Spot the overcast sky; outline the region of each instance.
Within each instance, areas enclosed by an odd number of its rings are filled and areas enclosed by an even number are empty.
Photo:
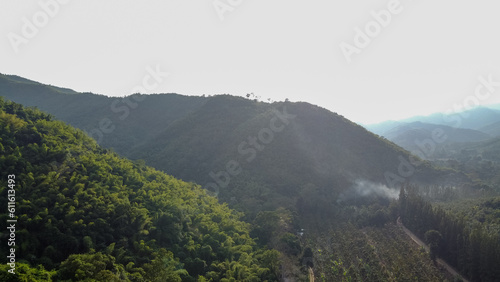
[[[485,104],[500,103],[500,86],[494,84],[500,80],[500,1],[409,1],[376,1],[220,0],[189,1],[183,0],[133,1],[118,0],[110,1],[41,0],[35,1],[1,0],[0,5],[0,72],[18,75],[44,83],[112,96],[129,95],[136,86],[141,86],[150,68],[170,75],[157,81],[149,80],[150,93],[174,93],[194,95],[227,93],[240,96],[252,92],[262,99],[304,101],[319,105],[360,123],[370,123],[451,109],[458,105],[478,101]],[[481,83],[480,77],[494,82],[479,91],[480,95],[472,98]]]

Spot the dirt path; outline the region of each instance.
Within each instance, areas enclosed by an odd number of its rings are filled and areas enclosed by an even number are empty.
[[[415,242],[420,246],[424,247],[427,252],[431,252],[428,246],[414,234],[402,224],[400,217],[398,217],[397,221],[397,225],[401,227],[406,234]],[[444,261],[441,259],[437,258],[436,260],[438,264],[444,267],[448,272],[454,276],[459,277],[465,282],[469,282],[468,280],[463,277],[452,267]]]

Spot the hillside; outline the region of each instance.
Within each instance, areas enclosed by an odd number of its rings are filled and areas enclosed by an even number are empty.
[[[390,131],[395,129],[399,126],[403,126],[417,122],[439,125],[461,129],[471,129],[480,131],[487,134],[494,135],[497,133],[496,128],[493,124],[500,122],[500,105],[492,105],[494,106],[486,107],[480,106],[460,112],[452,113],[435,113],[425,116],[416,116],[395,121],[387,121],[375,124],[364,125],[368,130],[385,137]],[[491,128],[486,127],[490,125],[493,127],[494,132],[490,132]],[[481,129],[487,129],[484,131]]]
[[[498,136],[499,132],[500,116],[498,105],[494,105],[490,108],[478,107],[458,114],[450,115],[438,113],[427,116],[420,116],[398,121],[389,121],[366,126],[370,130],[376,131],[386,138],[413,153],[428,160],[437,167],[447,167],[464,173],[479,186],[485,184],[498,190],[498,185],[500,161],[499,155],[500,149]]]
[[[332,279],[379,279],[393,281],[397,278],[444,279],[438,269],[390,223],[387,228],[373,227],[361,229],[349,223],[344,223],[344,216],[360,222],[380,222],[380,218],[370,217],[365,208],[353,214],[348,210],[331,220],[332,225],[324,225],[316,230],[334,228],[327,234],[321,235],[312,228],[319,220],[308,220],[307,247],[303,248],[304,242],[288,231],[290,213],[284,210],[259,214],[252,228],[252,233],[258,234],[261,241],[268,234],[285,255],[258,247],[249,235],[250,225],[239,221],[240,214],[218,203],[195,184],[183,182],[140,163],[128,161],[99,146],[80,131],[52,119],[49,115],[0,99],[0,186],[0,208],[7,210],[7,189],[15,191],[16,202],[15,275],[8,273],[10,266],[3,258],[0,275],[1,281],[278,281],[279,273],[295,281],[306,280],[296,265],[315,266],[317,276]],[[8,236],[7,215],[3,213],[0,225],[2,229],[1,238]],[[409,250],[409,254],[387,261],[390,257]],[[5,243],[0,248],[2,253],[12,255]],[[328,236],[328,242],[323,241],[321,236]],[[278,256],[285,260],[278,263]]]
[[[16,276],[9,274],[6,256],[2,256],[2,269],[0,281],[26,281],[30,279],[77,280],[94,279],[101,281],[203,281],[228,281],[232,279],[250,281],[276,280],[278,252],[259,249],[249,234],[251,226],[239,220],[240,214],[219,203],[197,185],[184,182],[146,166],[142,163],[129,161],[106,149],[101,148],[81,131],[64,124],[37,110],[27,109],[17,104],[0,100],[0,209],[7,211],[7,189],[15,191],[15,232]],[[10,235],[7,226],[8,214],[2,212],[0,224],[2,242]],[[0,246],[1,254],[12,253],[6,243]]]
[[[389,120],[390,121],[379,122],[381,123],[374,124],[362,125],[369,131],[381,136],[384,136],[385,133],[390,130],[397,127],[398,126],[404,124],[404,122]]]
[[[481,106],[466,110],[462,112],[452,113],[437,113],[426,116],[419,116],[401,120],[403,122],[412,122],[419,121],[427,123],[444,125],[461,128],[470,129],[478,129],[485,125],[490,124],[494,122],[500,121],[500,111],[498,110],[485,107]]]
[[[492,136],[499,137],[500,137],[500,121],[499,121],[492,123],[479,128],[478,130],[482,132],[486,133]]]
[[[305,103],[279,103],[267,104],[229,96],[218,96],[213,98],[196,112],[168,127],[155,139],[131,150],[130,157],[144,159],[153,166],[165,170],[182,179],[196,182],[213,191],[218,192],[220,198],[247,212],[272,209],[283,205],[293,209],[298,202],[311,204],[319,210],[338,200],[340,195],[360,179],[376,183],[386,184],[388,172],[398,173],[400,157],[408,159],[408,153],[395,145],[379,138],[357,125],[338,115],[316,106]],[[434,169],[424,163],[417,168],[413,174],[403,181],[409,180],[417,182],[444,181],[444,173]],[[238,171],[231,175],[227,165],[238,164]],[[272,132],[272,137],[267,137],[273,124],[281,129]],[[279,120],[279,115],[287,115],[289,119]]]
[[[485,183],[499,190],[500,174],[497,172],[500,171],[500,138],[494,138],[480,142],[458,143],[449,144],[444,146],[439,153],[443,158],[433,162],[442,167],[447,167],[462,171],[467,174],[469,178],[474,179],[479,182]]]
[[[0,95],[10,100],[25,106],[33,106],[53,115],[58,119],[64,121],[73,126],[83,130],[92,137],[102,146],[112,148],[123,155],[132,147],[156,136],[156,133],[161,131],[172,122],[194,111],[206,102],[207,98],[201,97],[189,97],[175,94],[161,95],[133,95],[126,98],[115,98],[89,93],[78,93],[70,90],[43,84],[15,76],[0,75]]]
[[[9,99],[45,110],[58,118],[86,131],[104,146],[113,149],[120,154],[132,159],[143,159],[147,164],[187,181],[193,181],[215,193],[224,201],[253,217],[259,210],[273,210],[281,206],[295,211],[298,205],[312,205],[320,211],[320,206],[328,207],[359,180],[372,182],[378,185],[396,186],[407,181],[422,183],[458,183],[467,179],[450,171],[438,171],[425,162],[415,167],[409,164],[409,153],[342,117],[325,109],[305,103],[278,102],[270,104],[227,95],[208,97],[190,97],[172,94],[158,95],[135,95],[120,99],[91,94],[69,94],[49,92],[44,84],[38,84],[39,91],[10,81],[4,75],[0,81],[0,94]],[[122,113],[114,111],[117,105],[125,107]]]
[[[411,152],[423,152],[418,156],[422,156],[428,159],[443,157],[442,151],[445,146],[451,143],[457,143],[476,142],[488,140],[491,136],[478,130],[459,128],[454,128],[449,126],[419,122],[413,122],[400,125],[384,133],[384,136],[393,142]],[[429,140],[432,140],[433,147],[426,147]]]
[[[446,137],[445,142],[451,143],[458,142],[472,142],[483,141],[491,138],[491,136],[478,130],[455,128],[448,126],[435,124],[425,123],[417,121],[411,123],[400,125],[386,132],[384,136],[390,140],[400,140],[415,141],[410,138],[422,140],[432,138],[432,132],[438,128]]]

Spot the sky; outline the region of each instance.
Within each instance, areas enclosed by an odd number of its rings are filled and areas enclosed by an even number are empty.
[[[136,1],[120,0],[101,1],[51,0],[28,1],[2,0],[0,4],[0,73],[17,75],[43,83],[111,96],[127,96],[141,89],[140,93],[177,93],[187,95],[210,95],[226,93],[241,96],[252,93],[264,100],[280,101],[284,100],[309,102],[338,113],[355,122],[367,124],[442,111],[457,110],[464,106],[500,103],[500,39],[498,35],[500,2],[492,0],[465,1],[461,0],[432,1],[428,0],[348,1],[317,0],[313,1],[283,0],[207,0],[201,1],[167,0]]]

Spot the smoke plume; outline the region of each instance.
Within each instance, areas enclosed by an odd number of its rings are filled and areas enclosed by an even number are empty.
[[[368,181],[366,180],[359,179],[354,182],[353,186],[343,193],[341,193],[337,201],[339,203],[346,201],[352,200],[356,198],[373,197],[380,197],[388,199],[397,199],[399,196],[399,192],[397,189],[393,189],[389,188],[385,185]]]

